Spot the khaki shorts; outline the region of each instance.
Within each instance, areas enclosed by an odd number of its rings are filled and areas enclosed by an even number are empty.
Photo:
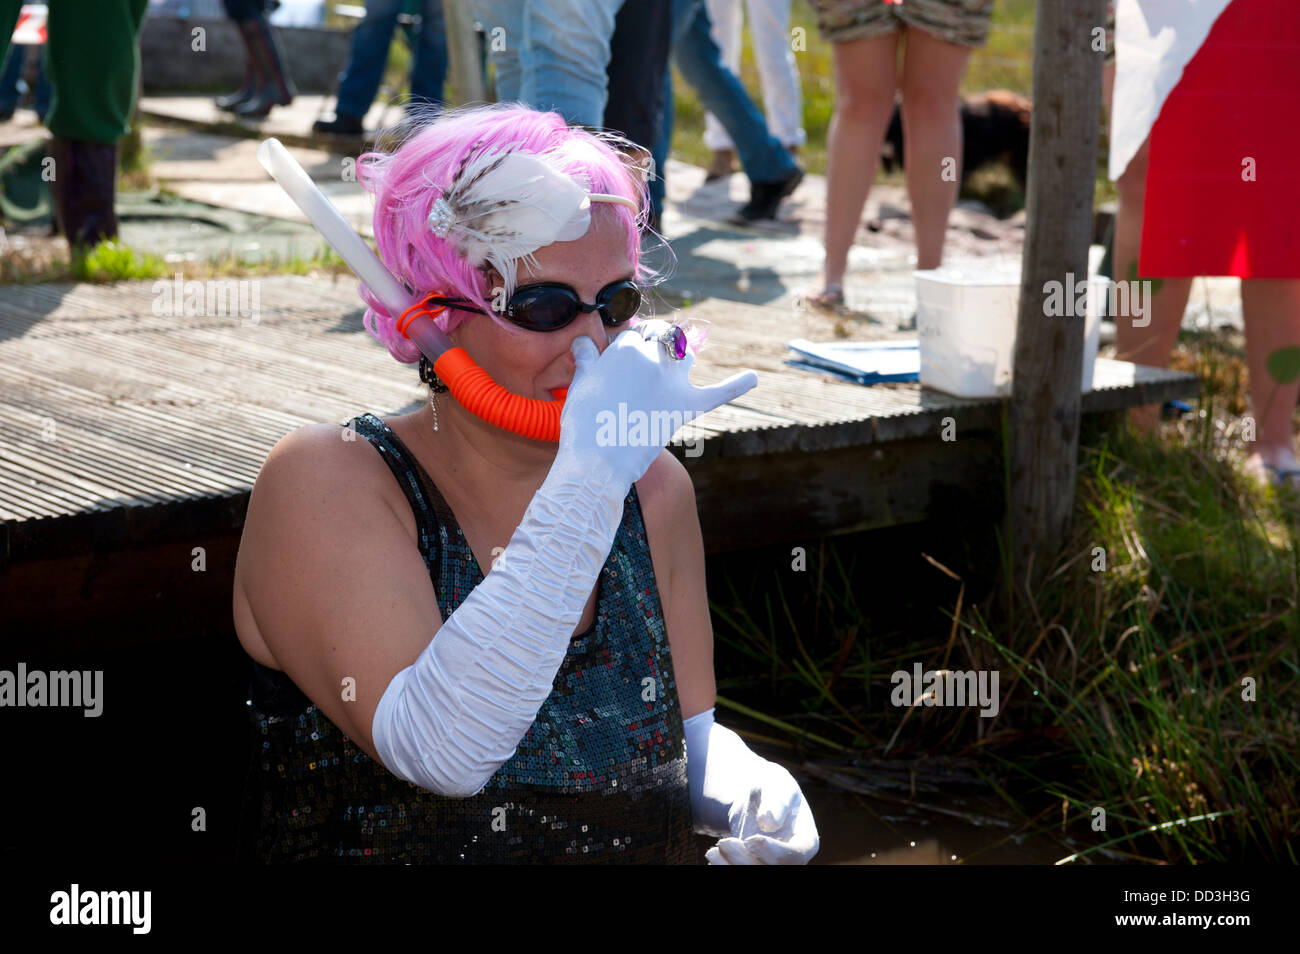
[[[899,3],[889,3],[884,0],[810,0],[815,12],[819,32],[824,40],[834,43],[881,36],[907,28],[917,28],[948,42],[971,47],[981,46],[986,42],[994,0],[903,0]]]

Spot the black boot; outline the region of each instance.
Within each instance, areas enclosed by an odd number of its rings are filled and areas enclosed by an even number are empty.
[[[751,182],[751,200],[729,220],[737,224],[746,224],[753,221],[776,218],[776,213],[781,200],[790,195],[804,178],[805,172],[802,166],[797,166],[796,170],[784,179],[771,182]]]
[[[50,143],[50,154],[54,159],[54,178],[51,183],[55,220],[59,229],[72,247],[94,245],[103,240],[117,238],[118,225],[114,210],[115,189],[117,170],[117,143],[103,144],[55,137]]]
[[[340,113],[331,121],[317,120],[313,125],[313,131],[337,136],[352,137],[364,135],[363,118]]]
[[[243,84],[238,91],[232,94],[215,98],[215,104],[220,109],[229,111],[253,98],[266,82],[262,69],[260,58],[256,53],[249,31],[255,28],[255,20],[236,21],[236,25],[245,49],[246,63]]]
[[[260,90],[251,98],[233,109],[236,114],[246,118],[262,118],[268,115],[272,106],[290,104],[296,91],[288,74],[283,56],[274,32],[264,17],[248,20],[250,42],[256,53],[263,72],[263,84]]]

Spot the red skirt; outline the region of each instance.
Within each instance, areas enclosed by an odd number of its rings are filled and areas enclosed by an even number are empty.
[[[1246,278],[1300,278],[1300,4],[1295,0],[1233,0],[1221,15],[1165,103],[1151,131],[1139,271],[1142,277],[1235,276]]]

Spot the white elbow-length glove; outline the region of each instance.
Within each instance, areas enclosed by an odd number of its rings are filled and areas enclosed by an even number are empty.
[[[648,441],[640,446],[603,446],[601,439],[621,429],[599,426],[626,406],[626,414],[642,413],[652,421],[656,412],[705,413],[756,386],[756,372],[743,371],[714,386],[698,389],[687,380],[694,355],[675,361],[660,344],[629,328],[600,353],[590,337],[577,337],[571,347],[577,364],[561,416],[560,439],[555,461],[502,554],[489,572],[445,622],[414,663],[396,674],[378,702],[372,725],[375,752],[392,774],[444,796],[468,797],[478,793],[502,764],[512,757],[549,694],[583,610],[611,549],[631,485],[645,473],[672,435],[647,432]]]
[[[714,722],[713,707],[684,721],[692,811],[696,833],[723,837],[705,854],[709,864],[807,864],[819,851],[819,836],[811,810],[794,778],[785,768],[752,752],[735,732]]]

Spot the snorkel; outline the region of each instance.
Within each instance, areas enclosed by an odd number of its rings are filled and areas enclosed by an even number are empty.
[[[424,296],[414,295],[397,279],[329,201],[278,139],[270,138],[260,144],[256,153],[258,160],[362,282],[372,291],[391,315],[399,315],[397,330],[418,346],[457,401],[472,414],[496,426],[532,439],[555,443],[559,442],[561,413],[567,389],[551,389],[557,400],[543,401],[512,392],[496,382],[462,347],[456,345],[432,320],[446,307],[427,307]],[[619,202],[636,207],[624,197],[600,194],[587,196],[590,200]]]

